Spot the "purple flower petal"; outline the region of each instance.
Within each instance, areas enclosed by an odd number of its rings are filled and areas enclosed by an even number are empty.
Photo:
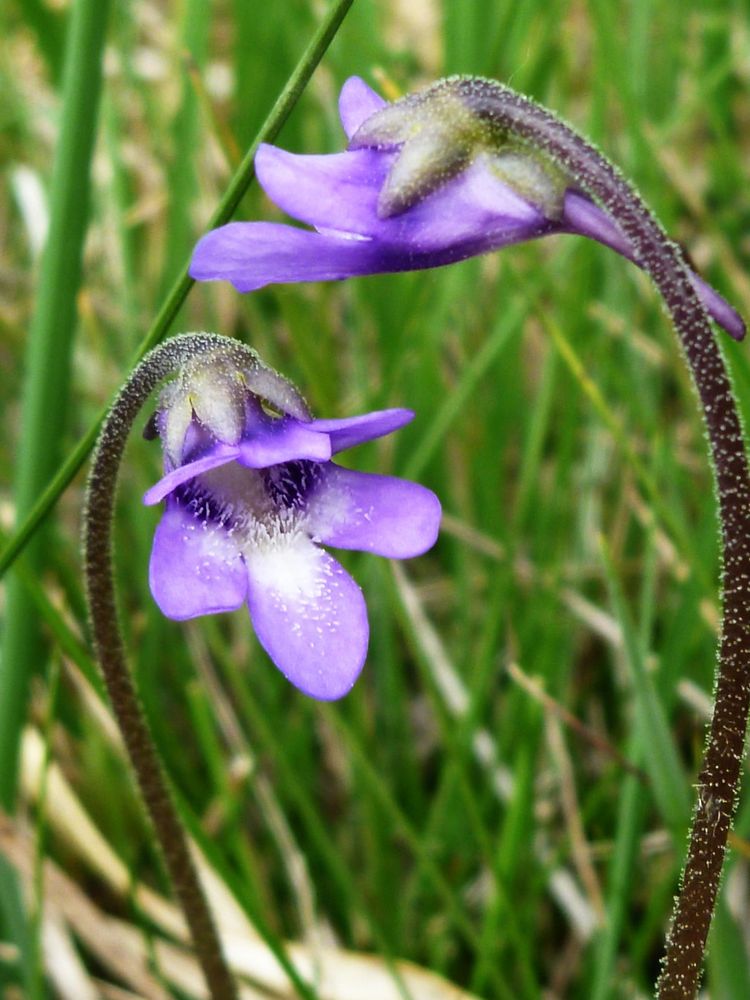
[[[332,454],[391,433],[409,423],[414,417],[414,411],[402,408],[394,408],[341,419],[315,419],[310,424],[315,430],[329,434]]]
[[[325,473],[319,485],[308,501],[308,528],[315,540],[341,548],[362,550],[393,558],[409,558],[424,553],[435,543],[440,525],[441,507],[436,495],[421,485],[406,480],[354,471],[331,464],[325,467]]]
[[[378,231],[381,223],[377,215],[377,200],[392,158],[387,154],[367,149],[328,155],[307,155],[293,154],[274,146],[264,144],[259,147],[255,160],[255,169],[258,180],[270,198],[288,215],[317,228],[368,236]]]
[[[605,212],[588,197],[576,191],[568,190],[565,195],[563,220],[570,232],[586,236],[607,246],[630,259],[633,259],[632,247],[629,241]]]
[[[565,196],[564,223],[570,232],[586,236],[607,246],[637,264],[635,252],[631,243],[614,222],[602,209],[586,196],[578,192],[568,191]],[[690,271],[691,281],[703,305],[715,321],[721,326],[736,340],[742,340],[747,332],[744,321],[734,308],[713,288],[694,272]]]
[[[384,99],[367,85],[360,77],[352,76],[344,84],[339,95],[339,113],[342,125],[347,137],[351,138],[365,120],[387,103]]]
[[[387,256],[381,247],[369,240],[345,239],[278,224],[259,223],[232,223],[207,233],[197,244],[190,266],[190,275],[197,280],[225,280],[231,282],[239,292],[249,292],[273,283],[295,283],[301,281],[324,281],[374,273],[386,269]]]
[[[380,220],[380,228],[372,235],[400,247],[408,255],[435,255],[443,263],[491,250],[553,231],[560,226],[546,218],[538,207],[521,197],[493,173],[484,157],[479,156],[467,169],[403,214]]]
[[[240,441],[238,460],[244,466],[255,469],[264,468],[284,462],[305,459],[320,462],[327,461],[331,456],[331,442],[328,434],[319,429],[313,429],[313,422],[305,424],[293,418],[288,417],[281,419],[268,418],[263,421],[253,421],[251,434]]]
[[[252,552],[248,556],[248,602],[252,622],[259,640],[275,664],[291,683],[310,696],[322,700],[332,700],[342,697],[351,689],[363,666],[367,651],[369,632],[365,602],[360,588],[338,562],[303,536],[299,537],[287,547]]]
[[[706,282],[697,273],[690,271],[690,277],[695,290],[706,309],[715,321],[729,333],[732,338],[738,341],[742,341],[746,334],[746,326],[745,322],[738,312],[710,285]]]
[[[379,218],[377,200],[393,155],[386,152],[364,149],[329,155],[296,155],[272,146],[262,146],[256,157],[256,168],[259,180],[273,201],[290,215],[319,229],[370,237],[394,248],[402,258],[419,253],[452,250],[468,242],[473,248],[494,249],[509,242],[506,234],[513,232],[515,240],[527,238],[541,228],[545,231],[552,225],[536,206],[524,199],[494,174],[486,157],[480,157],[467,169],[406,212],[389,218]],[[416,266],[407,260],[406,266]]]
[[[144,494],[143,501],[144,505],[153,505],[162,500],[179,486],[200,474],[228,463],[238,458],[240,454],[240,447],[221,443],[216,445],[213,451],[199,459],[176,468],[165,475]]]
[[[548,221],[536,207],[523,200],[478,163],[403,215],[383,220],[372,218],[377,238],[367,239],[338,232],[317,233],[272,223],[232,223],[206,234],[197,244],[190,266],[190,275],[197,280],[228,280],[241,292],[251,291],[272,283],[333,280],[360,275],[435,267],[559,230],[559,224]],[[314,198],[307,187],[306,214],[312,217]],[[344,212],[337,222],[351,222]],[[295,186],[289,181],[288,192]]]
[[[201,519],[170,497],[155,534],[150,561],[149,576],[150,589],[158,606],[167,617],[177,620],[189,619],[199,615],[235,610],[244,603],[247,591],[246,568],[237,546],[222,526],[208,519]]]

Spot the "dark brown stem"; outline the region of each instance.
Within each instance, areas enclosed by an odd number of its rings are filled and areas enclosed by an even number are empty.
[[[141,362],[120,391],[105,422],[98,441],[87,486],[83,536],[86,586],[95,650],[120,729],[171,880],[189,928],[193,943],[213,1000],[234,1000],[237,995],[189,850],[128,666],[119,627],[113,573],[112,526],[118,471],[129,432],[140,409],[155,387],[165,378],[199,353],[218,349],[236,353],[239,364],[254,364],[254,354],[242,345],[211,334],[190,334],[176,337],[153,350]]]
[[[717,896],[730,825],[736,806],[750,703],[750,479],[743,434],[728,374],[705,312],[694,291],[682,255],[630,184],[597,150],[565,124],[529,100],[491,81],[463,79],[457,82],[467,103],[478,113],[498,123],[560,164],[578,185],[605,208],[632,242],[638,261],[652,277],[674,321],[700,400],[718,493],[722,541],[723,616],[714,709],[703,766],[698,779],[698,792],[687,858],[657,988],[660,1000],[692,1000],[698,989],[707,937]]]

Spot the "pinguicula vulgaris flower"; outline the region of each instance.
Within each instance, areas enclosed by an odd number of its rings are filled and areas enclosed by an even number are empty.
[[[438,498],[422,485],[392,477],[353,471],[330,461],[337,452],[396,431],[415,416],[407,409],[390,409],[342,419],[312,419],[304,401],[287,380],[259,362],[250,370],[242,370],[220,352],[197,357],[163,391],[151,429],[161,437],[166,475],[144,495],[145,504],[167,503],[153,542],[149,577],[152,594],[163,613],[176,621],[248,606],[257,637],[277,667],[296,686],[312,697],[329,701],[343,696],[352,686],[365,662],[369,633],[366,606],[359,585],[321,545],[366,551],[395,559],[423,554],[436,541],[441,513]]]
[[[339,98],[340,117],[349,142],[347,151],[328,155],[295,155],[270,145],[261,145],[255,160],[256,175],[269,197],[289,215],[315,228],[307,229],[266,222],[234,222],[206,234],[195,249],[189,273],[198,280],[227,280],[244,293],[271,283],[330,280],[360,275],[437,267],[523,241],[560,233],[579,234],[595,240],[638,263],[637,251],[613,219],[577,186],[538,146],[533,149],[497,127],[481,105],[481,81],[459,77],[450,78],[390,105],[357,77],[347,80]],[[692,282],[710,315],[737,340],[746,333],[742,318],[714,289],[693,273]]]

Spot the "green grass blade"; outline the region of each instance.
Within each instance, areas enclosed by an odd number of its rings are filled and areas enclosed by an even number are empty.
[[[748,963],[748,954],[742,918],[731,913],[727,898],[727,883],[720,894],[709,937],[709,945],[707,959],[708,985],[712,1000],[743,1000],[750,995],[750,967]]]
[[[602,538],[601,545],[609,589],[616,618],[621,627],[626,661],[629,669],[635,697],[637,728],[642,745],[644,765],[651,782],[655,799],[663,819],[675,838],[675,843],[682,844],[690,813],[690,802],[686,777],[671,732],[665,708],[653,679],[647,669],[642,649],[606,544]]]
[[[173,124],[174,143],[169,172],[169,187],[171,194],[167,218],[164,294],[169,291],[179,264],[190,254],[195,238],[192,219],[192,210],[197,188],[197,176],[194,152],[197,147],[198,131],[200,127],[198,101],[189,75],[194,68],[197,74],[203,74],[209,38],[211,6],[200,0],[187,0],[182,13],[180,66],[182,79],[180,105]]]
[[[70,362],[76,323],[76,296],[80,281],[82,251],[88,216],[90,163],[93,152],[101,78],[102,55],[109,4],[98,0],[79,0],[73,7],[67,42],[61,125],[52,177],[50,227],[39,278],[39,292],[26,351],[26,366],[15,496],[17,516],[23,517],[46,484],[59,461],[59,434],[56,427],[67,410]],[[0,666],[0,801],[7,810],[14,808],[19,733],[24,719],[29,678],[38,667],[41,644],[32,604],[20,580],[14,578],[7,589],[7,625]],[[28,554],[31,570],[42,565],[43,552],[38,542]]]
[[[632,884],[647,796],[647,792],[635,776],[629,775],[624,779],[618,812],[616,838],[608,875],[607,917],[605,926],[599,936],[595,947],[594,976],[591,993],[591,1000],[607,1000],[611,993],[618,947],[626,917],[626,908]]]

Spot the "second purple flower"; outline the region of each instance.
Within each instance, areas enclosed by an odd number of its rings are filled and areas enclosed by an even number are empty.
[[[273,662],[293,684],[312,697],[329,701],[348,693],[364,664],[369,634],[366,606],[359,585],[321,545],[360,550],[392,558],[407,558],[426,552],[436,541],[441,513],[438,498],[428,489],[406,480],[349,470],[330,461],[336,453],[395,431],[414,418],[408,409],[390,409],[342,419],[312,420],[302,399],[285,379],[259,363],[248,385],[248,374],[228,367],[221,355],[198,361],[164,390],[152,429],[161,437],[166,475],[143,497],[146,504],[167,503],[154,539],[150,568],[150,587],[162,613],[177,621],[247,606],[257,635]]]
[[[257,177],[270,198],[291,216],[315,229],[262,222],[234,222],[206,234],[196,246],[189,273],[197,280],[227,280],[243,293],[274,283],[330,280],[362,275],[437,267],[519,242],[556,234],[579,234],[598,241],[637,263],[637,252],[609,215],[536,151],[511,143],[483,117],[475,99],[485,81],[464,77],[450,78],[390,106],[358,77],[349,78],[342,89],[338,109],[350,146],[345,152],[327,155],[296,155],[270,145],[261,145],[255,160]],[[694,286],[709,314],[736,339],[742,339],[746,326],[735,310],[698,275],[692,274]]]

